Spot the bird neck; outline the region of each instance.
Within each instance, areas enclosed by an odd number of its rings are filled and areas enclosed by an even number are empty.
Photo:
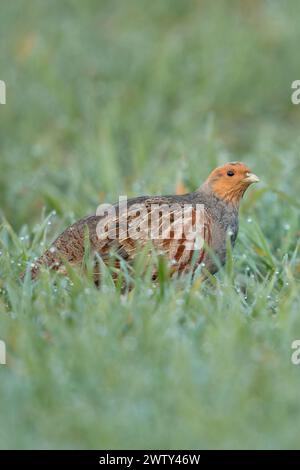
[[[198,190],[216,198],[224,203],[229,205],[238,210],[242,198],[244,194],[246,189],[244,185],[242,185],[235,187],[227,188],[223,186],[206,181]]]

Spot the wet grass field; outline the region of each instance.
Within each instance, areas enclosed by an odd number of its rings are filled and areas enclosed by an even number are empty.
[[[291,342],[300,338],[299,259],[300,106],[291,104],[291,83],[299,78],[300,2],[163,0],[57,1],[50,2],[14,0],[1,5],[0,28],[0,79],[6,81],[7,103],[0,106],[0,340],[6,341],[7,365],[0,365],[0,448],[159,448],[299,448],[300,390],[300,366],[291,364]],[[186,278],[171,280],[163,276],[160,285],[155,285],[136,268],[134,289],[124,296],[112,282],[109,271],[100,289],[96,289],[90,279],[74,271],[70,281],[45,271],[36,282],[20,282],[19,275],[65,227],[77,219],[95,212],[100,202],[115,202],[120,195],[171,194],[179,187],[196,190],[215,166],[231,160],[243,161],[261,178],[261,183],[248,191],[242,204],[238,242],[224,269],[215,276],[214,282],[201,284]]]

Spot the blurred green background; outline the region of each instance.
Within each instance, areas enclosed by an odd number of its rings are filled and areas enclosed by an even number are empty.
[[[0,448],[298,448],[299,411],[300,366],[291,365],[291,341],[300,338],[299,265],[299,138],[300,108],[291,103],[291,83],[299,78],[300,2],[292,1],[108,0],[68,1],[17,0],[1,3],[0,30],[0,79],[7,83],[7,105],[0,105],[0,339],[7,341],[7,366],[0,366]],[[150,279],[136,279],[136,289],[124,296],[111,284],[109,276],[99,291],[90,281],[74,273],[72,283],[45,272],[36,283],[20,283],[18,275],[65,226],[79,218],[95,211],[100,201],[115,202],[120,194],[134,195],[173,193],[182,183],[189,191],[197,188],[215,166],[230,160],[244,160],[263,182],[247,194],[242,207],[240,236],[233,256],[211,285],[191,284],[190,280],[164,280],[160,286],[153,286]]]

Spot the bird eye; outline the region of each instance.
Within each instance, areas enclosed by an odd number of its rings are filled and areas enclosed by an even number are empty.
[[[234,176],[234,171],[233,170],[229,170],[227,173],[227,175],[231,177],[232,176]]]

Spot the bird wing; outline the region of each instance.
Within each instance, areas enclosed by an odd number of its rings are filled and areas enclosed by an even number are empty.
[[[137,253],[147,245],[152,245],[158,254],[164,254],[171,262],[173,271],[182,271],[191,264],[198,265],[203,259],[205,251],[205,245],[211,245],[211,220],[203,205],[199,209],[196,204],[185,204],[185,200],[168,197],[155,197],[142,200],[139,204],[132,204],[123,211],[119,211],[111,217],[101,219],[100,224],[96,229],[98,238],[94,245],[97,252],[106,260],[112,248],[120,256],[128,261],[132,261]]]

